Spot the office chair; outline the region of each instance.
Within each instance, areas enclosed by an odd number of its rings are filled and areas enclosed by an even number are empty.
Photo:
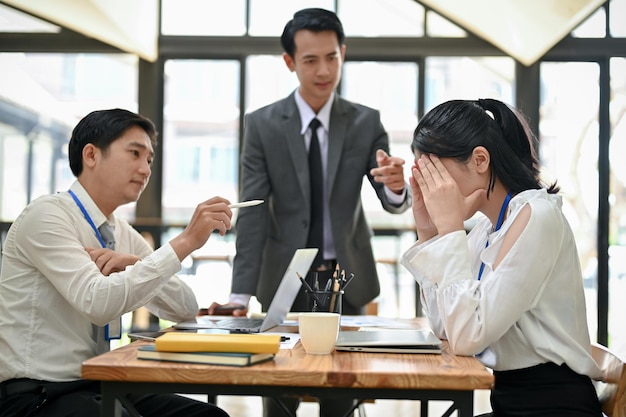
[[[609,417],[626,417],[626,364],[614,353],[606,347],[596,343],[592,343],[592,355],[603,371],[603,375],[601,381],[595,381],[596,390],[601,403],[604,414]]]

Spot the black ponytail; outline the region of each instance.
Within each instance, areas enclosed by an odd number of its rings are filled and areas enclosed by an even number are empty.
[[[476,146],[484,146],[491,155],[491,171],[488,194],[493,190],[497,177],[508,190],[515,194],[528,189],[547,188],[549,193],[557,193],[559,189],[556,182],[546,188],[540,179],[539,163],[536,150],[538,143],[523,115],[511,107],[500,101],[492,99],[480,99],[475,101],[463,100],[452,100],[439,105],[427,113],[420,121],[414,133],[414,137],[411,147],[414,152],[429,153],[445,158],[454,158],[462,162],[467,162]]]

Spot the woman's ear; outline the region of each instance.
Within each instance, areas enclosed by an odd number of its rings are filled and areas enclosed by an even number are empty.
[[[481,146],[477,146],[472,153],[472,159],[474,163],[477,173],[488,173],[490,168],[490,155],[488,151],[485,147]]]

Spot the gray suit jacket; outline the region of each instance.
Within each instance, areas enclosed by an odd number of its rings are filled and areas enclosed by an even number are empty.
[[[241,161],[240,201],[264,199],[264,204],[239,211],[236,226],[237,237],[233,271],[232,292],[256,295],[261,304],[267,308],[296,249],[306,247],[310,221],[310,186],[307,151],[301,129],[300,117],[293,94],[286,98],[246,115]],[[380,288],[370,240],[372,232],[365,219],[361,199],[363,176],[367,175],[385,210],[392,213],[401,213],[411,205],[410,193],[399,207],[388,203],[382,184],[374,182],[368,171],[377,166],[375,153],[378,148],[389,152],[388,137],[382,125],[378,111],[345,100],[335,95],[330,118],[328,158],[328,180],[330,213],[338,264],[349,274],[355,275],[343,298],[355,307],[364,306],[379,294]]]

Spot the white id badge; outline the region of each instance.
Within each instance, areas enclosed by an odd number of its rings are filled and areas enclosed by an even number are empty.
[[[122,338],[121,337],[121,318],[119,318],[108,323],[105,327],[105,339],[108,341],[118,339]]]

